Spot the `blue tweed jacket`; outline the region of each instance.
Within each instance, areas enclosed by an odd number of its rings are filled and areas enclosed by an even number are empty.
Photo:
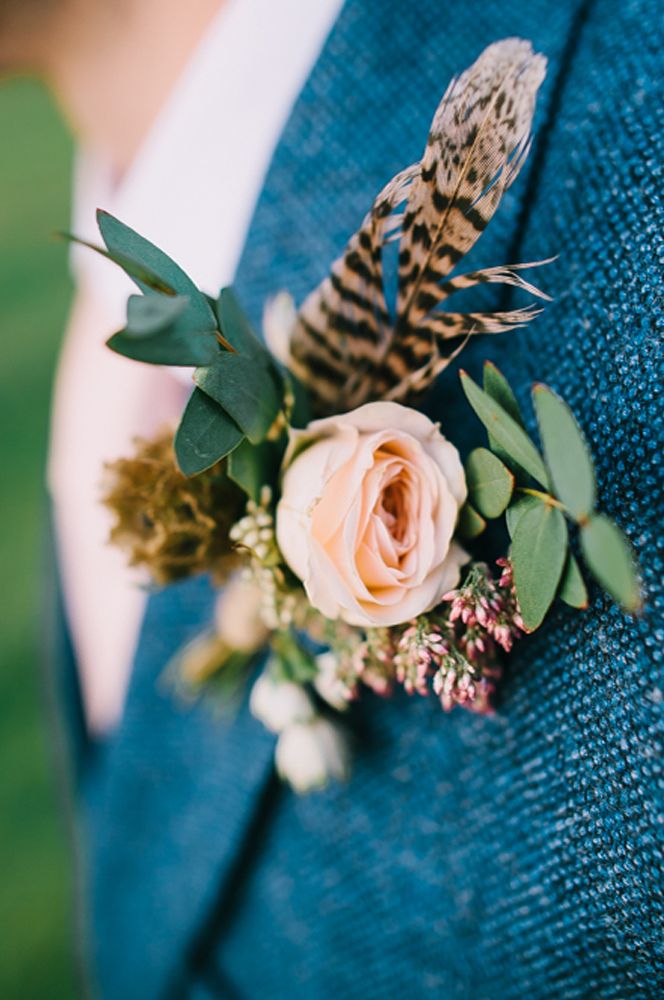
[[[525,404],[532,380],[544,380],[571,402],[596,455],[602,505],[626,528],[642,557],[649,608],[641,620],[628,620],[596,592],[585,616],[562,607],[511,657],[496,717],[484,718],[457,711],[445,717],[433,700],[363,698],[352,720],[358,741],[352,782],[302,799],[278,785],[272,769],[273,740],[244,708],[232,725],[223,723],[204,704],[186,711],[158,683],[172,651],[209,621],[213,596],[205,580],[168,588],[150,599],[121,730],[82,770],[89,961],[98,992],[110,1000],[211,997],[272,998],[458,997],[473,1000],[663,996],[661,788],[657,742],[661,700],[662,557],[657,548],[664,512],[658,481],[663,422],[656,398],[662,366],[658,280],[664,214],[655,183],[662,160],[662,105],[656,91],[663,43],[661,9],[651,0],[465,0],[349,0],[284,130],[256,211],[239,272],[238,293],[257,324],[265,296],[287,286],[299,300],[320,280],[385,180],[420,155],[432,114],[448,80],[492,41],[514,33],[529,38],[550,60],[530,162],[478,245],[474,259],[488,265],[561,255],[539,278],[556,300],[529,329],[476,343],[464,354],[464,366],[477,376],[484,356],[501,366]],[[481,441],[483,432],[462,398],[454,370],[445,372],[431,407],[464,454]]]

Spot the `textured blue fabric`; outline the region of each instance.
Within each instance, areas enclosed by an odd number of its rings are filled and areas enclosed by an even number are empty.
[[[351,783],[302,799],[276,786],[271,767],[272,740],[244,709],[229,728],[203,706],[185,712],[157,682],[173,650],[210,618],[212,594],[203,581],[172,587],[150,600],[122,729],[98,770],[89,812],[92,958],[101,994],[110,998],[212,995],[249,998],[460,997],[474,999],[659,997],[664,989],[660,744],[661,734],[662,577],[661,412],[655,405],[661,377],[661,202],[656,184],[662,158],[662,107],[656,93],[663,40],[658,8],[647,0],[576,2],[470,0],[464,3],[349,0],[282,136],[252,224],[237,286],[256,323],[267,294],[288,286],[299,299],[320,279],[384,181],[420,154],[433,110],[450,76],[470,63],[487,43],[513,33],[528,37],[550,58],[531,161],[478,246],[475,259],[487,265],[561,254],[540,281],[556,300],[530,329],[471,345],[462,361],[474,376],[487,356],[506,372],[524,405],[533,379],[547,381],[574,406],[597,460],[602,505],[627,529],[642,557],[649,607],[641,620],[629,621],[596,592],[585,616],[562,607],[511,656],[495,718],[441,712],[434,701],[364,697],[351,720],[358,739]],[[462,399],[455,373],[445,373],[431,407],[463,452],[483,440],[482,430]]]

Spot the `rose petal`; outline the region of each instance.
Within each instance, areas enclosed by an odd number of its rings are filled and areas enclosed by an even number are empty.
[[[367,545],[363,542],[357,552],[356,563],[359,575],[370,591],[384,587],[394,586],[394,578],[384,561]]]
[[[324,484],[324,491],[312,510],[312,518],[311,531],[322,545],[334,535],[342,524],[349,510],[357,505],[357,497],[360,491],[365,474],[371,468],[373,461],[372,453],[363,440],[355,438],[355,450],[342,464],[337,466]]]

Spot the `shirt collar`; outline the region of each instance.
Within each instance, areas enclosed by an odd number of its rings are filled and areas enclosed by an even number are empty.
[[[260,190],[279,136],[342,5],[342,0],[227,0],[210,26],[158,116],[125,177],[114,187],[110,169],[90,151],[81,150],[76,163],[73,229],[79,236],[99,242],[94,210],[105,208],[173,256],[206,291],[213,293],[233,279]],[[80,248],[73,248],[72,263],[76,284],[89,286],[104,302],[114,322],[121,322],[125,297],[132,286],[124,274],[106,260]]]

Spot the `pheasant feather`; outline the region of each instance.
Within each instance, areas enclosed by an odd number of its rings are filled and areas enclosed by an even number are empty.
[[[290,343],[290,366],[309,387],[321,411],[349,409],[375,398],[401,400],[426,388],[474,334],[503,332],[524,325],[540,311],[532,306],[505,312],[456,313],[440,308],[454,292],[488,282],[516,286],[539,298],[548,298],[519,274],[526,264],[496,267],[451,277],[451,272],[471,249],[494,214],[506,189],[515,181],[529,151],[536,94],[545,74],[546,60],[521,39],[507,39],[489,46],[472,66],[451,82],[436,112],[422,160],[404,169],[386,185],[326,279],[310,294],[301,307]],[[383,247],[398,241],[398,270],[396,302],[388,307],[383,272]]]

